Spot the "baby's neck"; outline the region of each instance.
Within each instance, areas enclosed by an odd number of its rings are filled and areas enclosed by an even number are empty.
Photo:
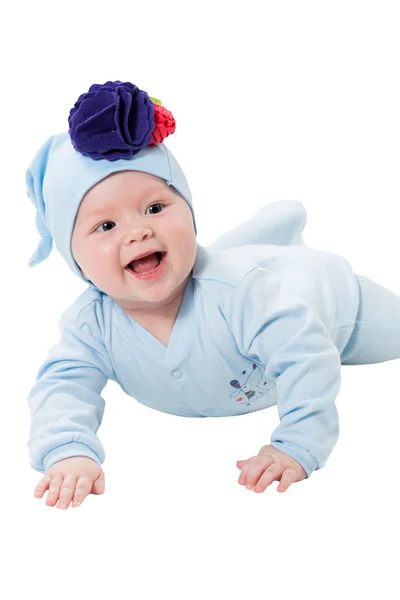
[[[146,310],[133,310],[125,307],[124,310],[128,316],[138,323],[160,341],[164,346],[168,347],[169,340],[171,335],[182,300],[186,285],[183,289],[178,291],[181,293],[175,295],[168,304],[162,307],[152,307]]]
[[[164,304],[148,303],[148,305],[137,308],[133,308],[122,306],[123,310],[134,320],[140,323],[163,324],[174,323],[179,310],[188,281],[188,279],[186,279],[181,286],[179,286]]]

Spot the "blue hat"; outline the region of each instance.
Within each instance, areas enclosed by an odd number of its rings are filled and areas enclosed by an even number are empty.
[[[27,193],[37,210],[36,225],[41,238],[37,249],[30,259],[29,266],[34,266],[47,258],[51,251],[53,242],[74,273],[87,282],[72,255],[71,240],[74,223],[81,202],[86,192],[97,183],[112,173],[129,170],[145,172],[159,177],[175,188],[188,204],[192,212],[195,233],[197,234],[191,194],[185,175],[177,161],[161,140],[175,130],[175,121],[171,127],[171,114],[133,84],[117,82],[91,86],[88,93],[81,95],[70,112],[68,132],[53,135],[40,148],[26,172]]]

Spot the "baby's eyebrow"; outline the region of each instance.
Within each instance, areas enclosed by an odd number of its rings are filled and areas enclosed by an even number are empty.
[[[118,206],[118,202],[110,206],[104,204],[99,207],[88,214],[81,220],[84,222],[98,218],[107,214],[112,214]],[[138,206],[142,200],[150,200],[162,191],[159,187],[145,191],[141,196],[139,196],[133,199],[133,203]]]
[[[101,207],[92,211],[81,218],[81,222],[84,223],[95,220],[107,214],[109,215],[112,214],[113,210],[115,210],[115,207],[103,206]]]
[[[86,217],[100,216],[106,213],[110,213],[116,209],[115,204],[114,206],[102,205],[102,206],[96,209],[92,210],[92,212]]]

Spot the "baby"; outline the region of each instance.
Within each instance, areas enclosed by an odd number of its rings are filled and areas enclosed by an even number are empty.
[[[94,86],[80,96],[69,114],[69,132],[52,136],[38,151],[26,173],[29,196],[37,209],[36,224],[42,240],[29,265],[36,265],[49,255],[53,242],[74,273],[88,283],[88,289],[63,313],[60,322],[61,337],[42,365],[28,399],[31,413],[29,444],[31,467],[44,474],[34,492],[40,498],[48,490],[46,504],[63,508],[80,505],[88,494],[104,493],[104,450],[97,436],[105,404],[100,394],[109,379],[116,381],[126,393],[156,410],[187,417],[239,415],[277,405],[280,423],[257,455],[235,463],[240,470],[239,483],[259,493],[277,480],[279,493],[324,466],[338,439],[338,418],[335,402],[340,387],[341,365],[375,363],[400,358],[400,297],[363,276],[355,275],[345,258],[306,247],[301,236],[307,217],[303,206],[294,200],[272,203],[205,249],[196,242],[197,231],[191,195],[184,173],[162,140],[175,131],[175,119],[159,102],[131,83],[116,81]]]

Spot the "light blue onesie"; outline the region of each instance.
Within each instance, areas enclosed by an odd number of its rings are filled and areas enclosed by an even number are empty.
[[[233,248],[228,233],[208,248],[197,245],[197,256],[167,347],[129,316],[107,295],[93,287],[89,288],[65,311],[60,321],[61,339],[52,349],[39,371],[37,381],[30,394],[31,426],[29,442],[31,466],[41,473],[59,460],[78,455],[90,457],[101,465],[106,457],[96,433],[102,421],[105,403],[100,394],[109,379],[116,381],[127,394],[153,409],[185,417],[235,416],[277,405],[280,421],[271,438],[271,444],[299,461],[309,475],[324,465],[338,438],[338,418],[335,403],[341,380],[341,364],[361,364],[400,357],[400,297],[365,278],[354,274],[348,262],[340,256],[308,248],[302,241],[301,232],[305,222],[305,209],[296,222],[273,226],[270,213],[262,211],[248,224],[240,246],[240,230],[235,231]],[[384,311],[385,318],[371,319],[377,310]],[[293,201],[287,218],[301,206]],[[292,234],[283,239],[280,232],[289,230]],[[372,349],[371,340],[382,342]]]

